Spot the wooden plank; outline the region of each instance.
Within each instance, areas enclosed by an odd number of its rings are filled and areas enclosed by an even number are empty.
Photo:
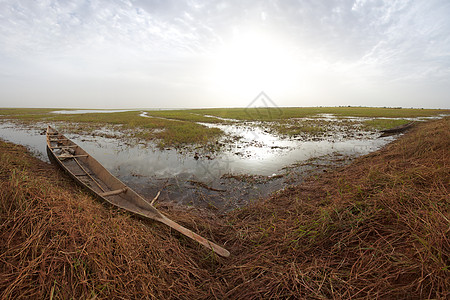
[[[73,158],[83,157],[87,157],[90,155],[74,155],[70,156],[60,155],[61,156],[56,156],[60,159]]]
[[[60,149],[71,148],[75,148],[79,146],[77,145],[69,145],[67,146],[61,146],[49,147],[52,149]]]
[[[105,189],[90,175],[89,174],[89,173],[80,163],[75,157],[74,160],[77,164],[88,176],[104,193],[105,191]]]
[[[104,197],[116,195],[123,193],[127,191],[127,188],[123,188],[121,189],[115,190],[102,193],[99,193],[100,196]]]

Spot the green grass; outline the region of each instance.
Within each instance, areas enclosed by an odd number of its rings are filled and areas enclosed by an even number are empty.
[[[368,120],[363,122],[363,125],[366,129],[371,130],[382,130],[389,129],[402,125],[406,124],[410,122],[409,120],[401,119],[375,119],[373,120]]]
[[[292,136],[303,134],[315,135],[321,133],[328,131],[325,127],[306,124],[301,124],[289,125],[285,123],[286,124],[281,124],[273,126],[273,129],[278,133],[283,135]]]
[[[172,146],[179,147],[188,144],[205,144],[213,140],[222,134],[221,130],[204,126],[194,122],[184,121],[179,121],[156,118],[139,117],[140,112],[133,111],[128,112],[112,113],[97,113],[66,115],[59,115],[53,118],[53,120],[62,121],[68,121],[80,123],[110,124],[121,125],[128,129],[141,128],[146,130],[135,133],[135,136],[141,138],[148,140],[156,139],[159,140],[159,145],[163,147],[168,146]]]
[[[58,109],[46,108],[0,108],[0,116],[8,116],[29,115],[37,115],[46,114],[56,110]]]
[[[146,111],[149,116],[179,120],[186,121],[198,122],[213,123],[222,123],[224,122],[216,118],[204,116],[203,114],[190,110],[171,110],[157,111],[153,111],[149,110],[151,111]]]
[[[293,108],[229,108],[174,110],[146,110],[147,114],[154,118],[139,117],[141,110],[111,113],[61,114],[54,114],[50,112],[58,109],[42,108],[6,108],[0,109],[0,119],[16,119],[25,122],[33,122],[37,121],[78,123],[77,129],[87,132],[95,130],[101,125],[120,125],[127,129],[140,129],[133,132],[133,136],[149,140],[158,140],[159,145],[163,147],[171,146],[180,147],[189,144],[205,144],[215,140],[223,133],[220,129],[208,128],[196,122],[214,123],[222,123],[227,122],[206,115],[211,115],[223,118],[237,119],[243,121],[253,120],[262,121],[278,121],[279,124],[268,125],[282,135],[297,135],[302,133],[315,134],[327,131],[327,127],[319,124],[296,124],[294,118],[315,117],[321,114],[333,114],[339,117],[353,116],[358,117],[371,117],[404,118],[433,116],[441,114],[449,114],[450,110],[428,109],[407,109],[385,108],[353,107],[297,107]],[[395,120],[384,119],[367,121],[364,124],[367,129],[388,129],[406,123],[406,120]]]
[[[267,122],[265,125],[272,131],[284,136],[301,136],[305,137],[308,136],[319,136],[328,133],[336,133],[337,131],[348,132],[354,132],[360,130],[360,126],[361,122],[349,119],[331,120],[327,120],[320,118],[308,118],[306,119],[291,119],[273,122]]]
[[[189,121],[180,121],[157,118],[148,118],[139,116],[140,111],[132,111],[112,113],[63,114],[50,114],[51,109],[40,110],[30,109],[21,109],[19,110],[1,110],[4,118],[11,118],[29,122],[34,121],[59,122],[76,123],[79,125],[69,126],[80,132],[90,132],[104,125],[120,125],[125,129],[130,129],[130,135],[147,140],[157,140],[160,147],[182,147],[189,144],[205,144],[215,140],[224,132],[215,128],[211,128]],[[133,132],[132,129],[141,129]]]
[[[315,116],[319,114],[333,114],[340,117],[350,116],[359,117],[384,117],[393,118],[420,117],[433,116],[445,113],[450,113],[450,110],[430,109],[407,109],[385,108],[357,107],[294,107],[292,108],[231,108],[207,109],[187,110],[187,112],[195,112],[201,114],[205,114],[212,115],[224,118],[228,118],[242,120],[257,120],[266,121],[283,119],[309,117]]]
[[[285,107],[281,108],[223,108],[201,109],[171,110],[145,110],[149,115],[157,117],[188,121],[203,122],[220,122],[220,120],[204,116],[205,115],[210,115],[227,118],[242,120],[260,120],[262,121],[293,118],[310,117],[320,114],[332,114],[343,117],[347,116],[362,117],[377,117],[398,118],[435,116],[441,114],[449,114],[450,110],[444,109],[422,109],[400,108],[384,108],[362,107]],[[21,116],[32,115],[34,116],[47,115],[52,111],[61,109],[39,108],[0,108],[0,116]],[[108,113],[107,115],[118,114],[116,113]]]

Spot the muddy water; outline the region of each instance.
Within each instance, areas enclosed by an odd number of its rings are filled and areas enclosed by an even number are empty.
[[[288,139],[277,136],[261,128],[255,123],[248,122],[235,124],[202,124],[206,126],[219,128],[227,134],[220,142],[221,150],[215,154],[207,153],[200,149],[189,151],[182,153],[174,149],[159,150],[153,143],[138,143],[130,144],[120,139],[88,135],[84,136],[62,132],[69,138],[78,144],[94,157],[116,176],[145,197],[151,199],[157,192],[162,191],[159,202],[172,201],[187,205],[206,207],[222,211],[241,206],[289,185],[299,183],[305,176],[320,172],[329,167],[347,163],[351,159],[374,151],[396,138],[392,137],[379,138],[379,133],[360,131],[356,134],[348,135],[337,132],[333,135],[314,139]],[[47,124],[42,124],[29,128],[15,123],[1,121],[0,126],[0,138],[28,147],[38,157],[47,161],[44,130]],[[57,129],[59,124],[53,124]]]

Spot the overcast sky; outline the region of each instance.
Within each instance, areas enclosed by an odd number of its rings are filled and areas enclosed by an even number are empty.
[[[220,1],[180,0],[83,0],[65,1],[0,0],[0,107],[145,108],[208,107],[246,107],[262,90],[279,106],[329,106],[346,105],[450,108],[450,0],[444,0],[297,0],[275,1],[237,0]]]

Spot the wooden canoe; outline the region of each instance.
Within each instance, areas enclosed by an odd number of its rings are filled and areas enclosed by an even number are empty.
[[[107,170],[102,165],[79,146],[48,125],[47,130],[47,151],[50,158],[57,162],[59,166],[63,169],[78,183],[106,202],[140,216],[161,222],[210,249],[219,255],[227,258],[230,254],[227,250],[189,230],[166,217],[141,196],[114,176]]]
[[[396,127],[389,129],[379,131],[382,133],[382,136],[386,136],[394,134],[403,132],[411,128],[415,125],[416,121],[412,121],[410,122]]]

